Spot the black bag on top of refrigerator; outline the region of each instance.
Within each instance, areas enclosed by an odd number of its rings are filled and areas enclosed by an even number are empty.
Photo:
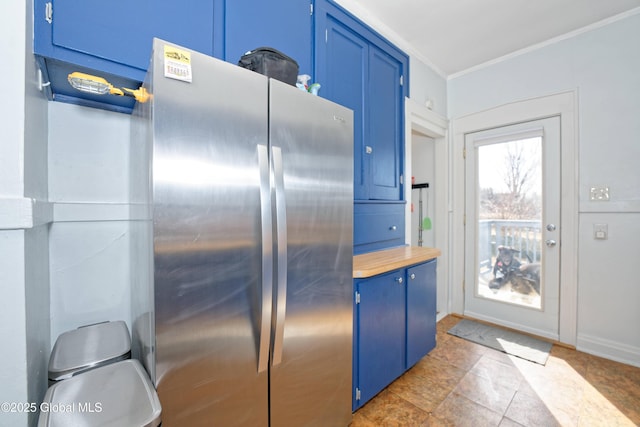
[[[281,81],[291,85],[295,86],[299,69],[298,63],[293,59],[281,52],[271,47],[260,47],[244,54],[239,60],[238,65],[242,67]]]

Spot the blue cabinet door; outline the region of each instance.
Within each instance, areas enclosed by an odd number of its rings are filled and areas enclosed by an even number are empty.
[[[400,179],[402,172],[402,156],[404,104],[404,97],[408,95],[408,57],[376,32],[330,0],[317,0],[315,4],[315,39],[315,67],[317,79],[322,85],[320,95],[354,110],[354,199],[359,200],[402,200],[402,190]]]
[[[225,48],[224,57],[227,62],[237,63],[241,56],[248,51],[259,47],[266,46],[274,48],[293,58],[298,62],[300,74],[306,74],[312,75],[312,31],[311,0],[273,0],[267,1],[245,0],[232,0],[226,2],[225,11]]]
[[[52,82],[47,89],[50,98],[96,106],[102,102],[104,109],[113,104],[115,111],[126,111],[131,109],[133,102],[131,98],[108,96],[99,97],[82,94],[69,86],[67,76],[70,72],[77,71],[99,75],[108,79],[113,85],[135,88],[143,81],[151,55],[152,39],[156,37],[213,56],[222,48],[224,0],[196,0],[188,3],[146,0],[129,1],[123,0],[114,0],[107,2],[92,0],[34,0],[34,52],[37,56],[46,81]]]
[[[368,129],[365,125],[365,106],[369,95],[366,89],[366,77],[368,66],[368,45],[367,41],[342,22],[335,9],[323,9],[322,5],[327,6],[327,2],[318,2],[316,9],[316,32],[315,36],[316,56],[316,74],[321,85],[320,96],[333,101],[354,111],[354,199],[368,199],[368,169],[364,160],[365,152],[364,142],[368,134]]]
[[[401,88],[402,64],[395,58],[373,44],[369,50],[369,88],[371,95],[369,99],[369,118],[370,128],[368,141],[371,148],[370,163],[370,175],[369,198],[380,200],[402,200],[400,180],[400,163],[403,151],[401,141],[403,130],[402,114],[404,97]]]
[[[357,332],[356,336],[358,349],[357,356],[357,368],[358,376],[356,385],[360,390],[360,401],[354,401],[354,409],[368,401],[404,372],[405,364],[405,295],[404,278],[405,270],[397,270],[393,272],[357,281],[356,287],[360,295],[360,302],[357,306]]]
[[[406,294],[407,318],[406,333],[407,337],[406,368],[408,369],[416,363],[436,346],[436,259],[407,269],[407,289]]]

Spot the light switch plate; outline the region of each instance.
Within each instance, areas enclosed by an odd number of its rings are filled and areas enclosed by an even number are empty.
[[[609,201],[610,196],[609,193],[609,187],[603,186],[599,187],[591,187],[590,190],[590,200],[593,201]]]
[[[608,225],[606,224],[593,224],[593,233],[594,239],[599,240],[607,240],[608,238]]]

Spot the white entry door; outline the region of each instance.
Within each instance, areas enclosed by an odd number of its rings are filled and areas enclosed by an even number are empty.
[[[552,339],[558,339],[559,313],[561,170],[560,117],[551,117],[534,121],[467,134],[465,138],[466,157],[465,198],[465,315]]]

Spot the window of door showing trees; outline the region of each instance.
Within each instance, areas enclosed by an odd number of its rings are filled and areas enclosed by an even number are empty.
[[[542,256],[542,139],[538,137],[520,140],[477,146],[478,172],[477,233],[478,275],[476,290],[478,296],[539,309],[541,308],[541,280],[540,275]]]

